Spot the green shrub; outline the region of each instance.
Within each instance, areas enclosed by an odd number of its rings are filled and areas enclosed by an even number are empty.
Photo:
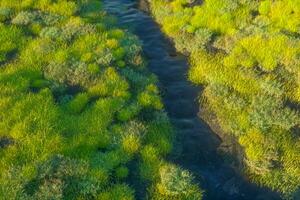
[[[268,0],[264,1],[262,1],[259,6],[259,10],[260,14],[265,15],[266,15],[270,12],[271,8],[271,2]]]
[[[133,134],[128,133],[130,134],[123,136],[122,141],[122,147],[125,152],[131,155],[138,152],[139,149],[141,145],[140,139],[137,135]]]
[[[279,158],[278,155],[278,150],[276,149],[276,145],[274,141],[273,142],[271,138],[268,138],[260,133],[254,130],[248,133],[250,134],[246,134],[240,137],[240,144],[244,146],[247,159],[247,163],[249,166],[250,170],[252,170],[256,172],[254,173],[260,174],[264,174],[269,173],[271,169],[275,167],[276,161],[277,163]]]
[[[125,185],[116,185],[111,188],[108,188],[107,191],[103,192],[98,195],[97,200],[121,200],[119,199],[126,200],[134,200],[134,192],[129,186]]]
[[[33,81],[32,80],[31,87],[40,89],[46,87],[50,85],[49,81],[42,79],[38,79]]]
[[[120,179],[123,179],[127,177],[129,173],[129,171],[127,167],[120,166],[122,167],[118,167],[115,171],[115,176]]]
[[[37,18],[37,17],[36,13],[27,11],[23,11],[19,13],[18,14],[12,21],[13,24],[20,25],[29,25],[29,24],[34,22]]]
[[[106,185],[109,184],[110,180],[110,179],[109,175],[110,176],[109,172],[105,169],[97,167],[92,168],[89,172],[89,177],[90,177],[95,180],[96,180],[98,184],[102,185]]]
[[[94,80],[92,79],[97,79],[97,77],[93,77],[91,73],[89,73],[86,63],[78,61],[72,60],[62,63],[57,62],[53,61],[48,65],[44,68],[45,77],[51,80],[59,83],[62,84],[73,86],[78,86],[87,87],[92,84]]]
[[[120,60],[123,59],[126,54],[125,49],[123,48],[120,48],[116,49],[113,53],[113,55],[116,60]]]
[[[140,112],[141,111],[141,107],[137,104],[136,103],[132,103],[132,104],[125,107],[120,110],[118,114],[118,119],[125,122],[130,120],[137,116]]]
[[[158,114],[155,119],[154,121],[149,124],[148,132],[145,136],[147,141],[157,148],[157,151],[162,155],[166,155],[171,152],[172,149],[173,133],[172,127],[169,120],[167,116],[163,114]]]
[[[25,38],[22,31],[18,28],[13,26],[9,26],[1,25],[0,23],[0,44],[1,42],[0,51],[0,62],[4,62],[8,58],[9,54],[14,52],[15,51],[16,51],[21,47],[23,46]]]
[[[58,2],[51,5],[49,7],[47,10],[56,14],[70,16],[75,14],[77,10],[77,6],[75,2],[69,1],[58,1]]]
[[[106,45],[111,49],[115,49],[119,47],[119,41],[116,39],[109,39],[106,41]]]
[[[95,74],[101,73],[100,72],[100,67],[98,65],[94,64],[90,64],[89,66],[88,64],[88,69],[90,73]]]
[[[71,198],[77,198],[84,194],[85,195],[89,194],[91,195],[95,195],[99,189],[93,181],[95,181],[88,177],[88,167],[87,163],[82,162],[65,158],[61,156],[56,156],[49,161],[42,164],[38,169],[37,175],[34,182],[38,185],[32,185],[29,189],[34,191],[27,191],[34,194],[32,195],[37,199],[48,199]],[[77,189],[80,187],[80,190]]]
[[[124,61],[120,60],[118,61],[117,62],[117,66],[121,68],[125,67],[126,65],[126,63]]]
[[[7,20],[11,17],[12,13],[12,10],[10,8],[6,8],[2,7],[4,8],[0,8],[0,22],[3,22]]]
[[[109,37],[117,39],[123,39],[125,36],[125,32],[123,30],[119,29],[113,29],[111,30],[110,30],[108,34],[109,34]]]
[[[83,110],[87,105],[90,99],[89,95],[86,93],[81,93],[77,95],[74,99],[69,102],[68,107],[69,112],[76,114],[82,112]]]
[[[160,181],[157,186],[157,189],[159,193],[163,196],[167,198],[177,197],[177,199],[202,199],[202,191],[199,190],[196,185],[193,184],[193,178],[189,172],[182,170],[179,168],[173,165],[165,165],[160,167]]]
[[[40,33],[40,37],[42,37],[52,39],[58,39],[61,35],[60,30],[56,27],[47,27],[43,29],[42,29]]]
[[[141,151],[141,157],[142,161],[140,164],[139,168],[141,176],[144,180],[151,181],[157,180],[159,176],[159,169],[162,163],[162,161],[160,157],[157,149],[151,145],[146,145]]]
[[[153,108],[159,110],[163,109],[163,105],[160,96],[159,98],[157,87],[152,84],[151,84],[147,86],[145,91],[140,93],[138,96],[138,102],[143,106]]]

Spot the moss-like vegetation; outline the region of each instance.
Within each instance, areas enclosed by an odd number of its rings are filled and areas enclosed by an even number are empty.
[[[202,104],[215,114],[219,124],[226,133],[235,135],[245,151],[245,162],[249,176],[256,182],[262,185],[267,186],[282,193],[287,198],[299,198],[300,184],[300,117],[299,113],[300,97],[300,2],[296,0],[265,0],[261,1],[243,0],[171,0],[167,1],[154,0],[150,1],[152,13],[161,25],[165,33],[174,39],[177,49],[186,54],[190,55],[191,68],[189,72],[189,79],[196,84],[203,84],[205,88],[201,99]]]
[[[6,200],[19,199],[71,199],[128,200],[135,199],[135,190],[146,187],[149,192],[145,197],[161,199],[200,199],[202,192],[193,182],[192,177],[189,173],[167,162],[164,158],[172,149],[173,132],[168,118],[164,112],[155,77],[147,71],[141,53],[141,47],[137,38],[128,32],[120,29],[114,24],[114,20],[103,11],[100,0],[0,0],[0,174],[0,199]],[[131,182],[136,182],[135,187],[131,186]]]

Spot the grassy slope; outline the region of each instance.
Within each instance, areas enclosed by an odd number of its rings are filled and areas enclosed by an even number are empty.
[[[166,1],[155,0],[150,1],[152,13],[161,25],[165,33],[174,39],[177,49],[190,55],[191,68],[189,74],[190,80],[197,84],[206,85],[202,97],[203,103],[215,114],[220,125],[228,134],[234,134],[245,151],[246,157],[247,172],[254,181],[283,193],[285,197],[299,197],[300,183],[300,137],[299,133],[300,119],[299,111],[300,97],[300,42],[299,38],[300,32],[300,2],[296,0],[257,1],[243,0],[205,0],[202,4],[200,1],[176,0]]]
[[[102,12],[100,1],[86,0],[77,1],[57,0],[0,0],[0,174],[0,199],[96,199],[129,200],[134,199],[135,188],[129,187],[128,183],[136,182],[136,185],[144,185],[149,190],[149,199],[201,199],[201,191],[192,182],[192,176],[187,172],[165,161],[164,157],[171,151],[173,134],[169,121],[163,110],[163,106],[156,83],[156,78],[146,70],[139,42],[136,37],[125,31],[118,29],[114,24],[115,19]],[[132,167],[138,165],[137,169]]]

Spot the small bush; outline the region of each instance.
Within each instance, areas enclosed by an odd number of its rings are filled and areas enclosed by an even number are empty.
[[[106,45],[111,49],[117,49],[115,48],[119,47],[119,43],[117,39],[109,39],[106,41]]]
[[[129,173],[129,171],[127,167],[120,166],[122,167],[118,167],[115,171],[115,176],[119,179],[123,179],[127,177]]]
[[[146,91],[143,92],[139,94],[138,99],[138,101],[142,106],[147,107],[151,107],[155,109],[159,110],[163,109],[163,105],[161,99],[158,95],[158,91],[156,87],[152,84],[151,84],[146,87]]]
[[[133,134],[131,134],[123,136],[122,143],[122,147],[125,152],[131,155],[134,155],[132,154],[137,153],[141,145],[140,138],[137,136]]]
[[[134,200],[134,192],[130,187],[126,185],[123,185],[119,184],[121,185],[116,185],[111,188],[108,188],[107,191],[103,192],[98,195],[97,200],[122,200]]]
[[[61,35],[60,29],[59,29],[56,27],[47,27],[43,29],[42,29],[40,33],[40,36],[45,38],[54,39],[52,40],[56,39],[58,39],[62,36]]]
[[[193,183],[193,178],[190,173],[172,165],[165,165],[160,168],[160,178],[161,182],[157,185],[158,189],[159,192],[164,196],[179,196],[186,197],[183,199],[202,199],[202,192],[198,190],[198,189]]]
[[[18,14],[12,21],[13,24],[20,25],[28,25],[34,22],[37,18],[37,17],[36,13],[27,11],[23,11],[19,13]]]
[[[123,109],[119,111],[118,115],[118,119],[125,122],[130,120],[137,116],[140,113],[141,109],[141,108],[138,104],[134,103],[130,105],[123,108]]]
[[[144,180],[151,181],[156,181],[159,177],[159,169],[162,163],[162,161],[159,155],[159,151],[154,147],[151,145],[146,145],[141,151],[141,158],[142,160],[139,167],[140,172],[141,176]]]
[[[16,51],[21,47],[23,46],[25,38],[22,31],[18,28],[11,26],[0,25],[0,44],[1,42],[0,51],[0,62],[4,62],[8,58],[9,54],[14,52],[15,51]]]
[[[9,8],[0,8],[0,22],[4,22],[9,19],[10,19],[10,18],[12,14],[12,10]]]
[[[88,67],[89,72],[93,74],[99,74],[100,72],[100,67],[98,65],[94,64],[89,64]]]
[[[31,87],[33,88],[37,88],[40,89],[46,87],[50,85],[49,81],[42,79],[37,79],[39,80],[35,80],[31,83]]]
[[[123,68],[127,65],[126,64],[124,61],[120,60],[118,61],[117,62],[117,66],[121,68]]]
[[[125,36],[125,32],[123,30],[119,29],[112,29],[114,30],[110,30],[108,34],[109,34],[109,37],[117,39],[123,39]]]
[[[90,98],[88,94],[86,93],[81,93],[79,94],[72,100],[68,103],[68,108],[69,112],[74,113],[72,114],[77,114],[83,111],[83,110],[86,106],[88,103]]]
[[[50,11],[57,14],[63,15],[70,16],[76,13],[77,9],[77,4],[76,6],[75,2],[70,2],[70,1],[68,2],[62,1],[50,7]]]
[[[126,54],[125,49],[120,47],[121,48],[119,48],[115,50],[114,49],[113,55],[116,60],[120,60],[123,59]]]

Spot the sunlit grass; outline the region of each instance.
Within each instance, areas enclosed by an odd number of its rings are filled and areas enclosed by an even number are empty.
[[[299,58],[300,48],[299,44],[300,4],[298,0],[258,1],[243,1],[205,0],[202,4],[190,6],[192,1],[182,0],[162,1],[156,0],[151,2],[152,12],[167,34],[174,39],[176,47],[179,51],[190,55],[191,67],[188,75],[191,82],[206,86],[201,98],[205,106],[216,115],[217,120],[222,129],[229,134],[234,134],[245,151],[245,162],[249,176],[258,183],[283,193],[285,198],[294,198],[299,193],[300,177],[299,159],[300,153],[291,150],[290,146],[296,149],[299,144],[299,128],[300,124],[299,105],[299,70]],[[206,34],[201,34],[200,41],[198,33],[204,30]]]
[[[172,149],[173,129],[163,110],[163,105],[157,85],[157,78],[146,70],[141,45],[137,38],[129,32],[118,28],[102,9],[101,2],[92,0],[73,1],[31,0],[2,0],[0,4],[0,140],[0,199],[71,199],[128,200],[135,199],[135,191],[140,188],[129,186],[129,182],[135,181],[148,187],[148,196],[160,195],[159,191],[151,189],[161,180],[159,176],[161,164],[166,162],[164,158]],[[192,184],[188,179],[185,190],[192,191],[191,195],[198,196],[202,192]],[[180,193],[173,197],[179,199]]]

